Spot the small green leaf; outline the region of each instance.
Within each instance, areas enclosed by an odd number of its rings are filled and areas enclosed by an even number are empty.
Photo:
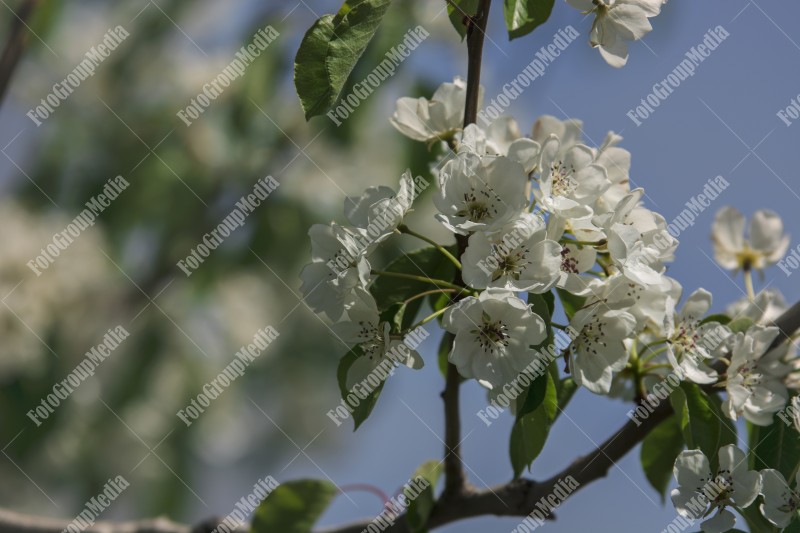
[[[741,317],[731,321],[726,325],[735,333],[744,332],[755,323],[752,319],[745,317]]]
[[[550,319],[552,319],[553,314],[555,310],[555,294],[551,291],[549,291],[540,295],[545,301],[547,305],[548,310]]]
[[[586,297],[576,296],[563,289],[557,288],[556,291],[563,308],[568,319],[571,320],[576,312],[585,305]]]
[[[721,427],[722,425],[720,415],[704,391],[694,384],[683,381],[681,388],[685,396],[688,421],[684,418],[681,422],[687,445],[691,448],[698,448],[704,453],[711,463],[713,468],[719,448]]]
[[[680,422],[676,416],[671,416],[653,429],[645,438],[642,445],[640,456],[643,470],[649,482],[661,495],[662,504],[665,500],[665,495],[672,475],[674,463],[684,446],[684,441]]]
[[[568,377],[560,381],[560,385],[558,388],[558,408],[556,412],[556,418],[565,409],[578,388],[572,377]]]
[[[393,272],[445,280],[451,280],[455,273],[455,266],[449,261],[433,246],[409,253],[403,254],[382,270]],[[378,277],[371,285],[370,290],[377,303],[379,310],[385,310],[394,304],[400,303],[422,292],[437,288],[433,284],[422,281],[401,279],[392,277]],[[416,315],[423,300],[419,298],[409,303],[405,312],[412,320]]]
[[[510,40],[523,36],[531,32],[537,27],[545,22],[549,17],[553,8],[555,0],[504,0],[504,7],[505,20]]]
[[[790,483],[800,462],[800,437],[794,427],[787,424],[776,415],[771,426],[761,427],[755,426],[751,424],[750,439],[751,452],[754,459],[753,468],[760,470],[767,468],[777,469]]]
[[[523,416],[518,416],[512,429],[510,441],[510,456],[515,479],[519,477],[525,468],[529,468],[531,464],[540,453],[544,446],[552,423],[555,419],[558,404],[555,384],[550,373],[547,373],[547,386],[544,401],[533,411]]]
[[[759,511],[759,505],[753,504],[744,509],[739,509],[739,511],[745,519],[751,533],[777,533],[781,531],[779,528],[775,527],[767,521]]]
[[[448,16],[453,26],[463,40],[466,36],[467,22],[468,18],[474,16],[477,12],[479,0],[447,0],[447,8]]]
[[[722,325],[726,325],[731,322],[731,318],[724,314],[713,314],[704,318],[700,323],[701,325],[712,322],[716,322]]]
[[[522,417],[532,412],[540,406],[544,400],[548,389],[548,372],[535,378],[528,387],[518,398],[519,402],[517,405],[517,416]]]
[[[307,120],[328,110],[337,100],[349,75],[377,30],[391,0],[347,0],[336,15],[325,15],[319,18],[306,33],[300,45],[295,60],[295,85]]]
[[[438,365],[442,376],[446,377],[447,375],[449,359],[449,354],[452,348],[454,337],[450,332],[445,332],[442,337],[438,350]]]
[[[370,392],[363,401],[358,397],[358,405],[353,408],[352,415],[354,422],[354,432],[369,417],[379,397],[385,382],[381,382],[380,385]],[[357,358],[361,356],[361,351],[357,347],[352,350],[343,356],[339,363],[337,371],[337,379],[342,398],[347,405],[352,405],[347,402],[347,398],[352,392],[346,388],[348,371]]]
[[[416,470],[412,476],[411,480],[424,479],[428,484],[416,498],[406,490],[406,496],[410,502],[408,506],[407,517],[411,533],[423,533],[427,530],[426,525],[434,506],[435,500],[435,488],[437,483],[443,472],[443,461],[432,460],[424,463]]]
[[[320,480],[298,480],[282,483],[270,493],[268,497],[260,503],[254,514],[251,527],[251,533],[310,533],[315,523],[326,509],[339,491],[333,483]]]

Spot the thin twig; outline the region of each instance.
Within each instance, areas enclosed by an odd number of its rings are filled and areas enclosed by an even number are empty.
[[[13,75],[25,48],[28,40],[28,27],[27,23],[40,0],[25,0],[15,14],[11,22],[11,29],[0,59],[0,104],[2,102]]]

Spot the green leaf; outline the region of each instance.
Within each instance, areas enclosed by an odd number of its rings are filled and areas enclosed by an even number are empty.
[[[750,440],[749,444],[754,462],[752,467],[759,470],[767,468],[777,469],[788,481],[792,480],[796,469],[800,463],[800,437],[794,427],[788,425],[778,417],[775,417],[773,422],[770,426],[762,427],[751,425]]]
[[[328,76],[326,60],[328,45],[334,33],[333,15],[324,15],[317,20],[305,34],[295,58],[294,79],[296,89],[307,120],[314,116],[322,114],[329,109],[335,100]]]
[[[504,0],[504,7],[505,20],[510,40],[523,36],[531,32],[537,27],[545,22],[549,17],[553,8],[555,0]]]
[[[319,18],[306,33],[301,43],[295,59],[295,85],[307,120],[328,110],[337,100],[349,75],[377,30],[391,0],[349,0],[344,3],[336,15],[325,15]]]
[[[420,250],[402,255],[389,264],[384,270],[391,272],[409,274],[437,279],[448,280],[452,279],[455,273],[455,266],[449,261],[434,247],[427,247]],[[380,311],[385,310],[394,304],[400,303],[422,292],[436,288],[435,285],[423,281],[402,279],[391,277],[378,277],[371,286],[370,290],[376,301]],[[415,317],[423,300],[419,298],[409,303],[405,311],[408,316]]]
[[[427,530],[426,525],[434,506],[435,500],[435,488],[437,483],[443,472],[443,461],[432,460],[420,465],[410,479],[415,480],[421,478],[427,481],[428,485],[416,498],[406,490],[406,497],[409,501],[407,513],[407,519],[412,533],[423,533]]]
[[[549,376],[549,372],[535,378],[528,387],[519,397],[519,402],[517,405],[517,417],[522,417],[532,412],[540,406],[544,400],[548,389],[548,380],[553,380]]]
[[[553,302],[552,297],[549,302],[545,295],[539,294],[529,293],[527,301],[533,312],[542,317],[549,325],[552,316]],[[550,293],[546,293],[548,294],[553,295]]]
[[[310,533],[315,523],[319,518],[339,491],[333,483],[321,480],[296,480],[282,483],[269,494],[267,498],[260,503],[254,514],[250,533]]]
[[[479,0],[448,0],[447,7],[448,16],[453,26],[463,40],[466,35],[466,22],[468,17],[474,16],[477,12]]]
[[[731,318],[724,314],[713,314],[704,318],[699,324],[701,325],[712,322],[716,322],[722,325],[726,325],[731,322]]]
[[[681,423],[687,445],[691,449],[696,448],[701,450],[711,462],[713,471],[719,447],[721,427],[722,426],[720,414],[715,408],[715,406],[703,390],[695,384],[683,382],[680,387],[685,396],[686,410],[682,418]]]
[[[540,295],[545,301],[547,305],[548,310],[550,319],[552,319],[553,314],[555,310],[555,294],[551,291],[549,291]]]
[[[446,332],[442,336],[438,350],[438,365],[442,376],[446,377],[448,368],[449,359],[448,359],[452,346],[454,338],[453,334]]]
[[[662,504],[665,500],[665,495],[672,475],[674,463],[684,446],[684,441],[680,421],[676,416],[671,416],[653,429],[645,438],[642,445],[640,456],[643,470],[650,484],[658,491],[661,496]]]
[[[752,319],[745,317],[741,317],[734,320],[729,321],[727,325],[734,333],[744,332],[755,323]]]
[[[576,296],[563,289],[557,288],[556,291],[563,308],[568,319],[571,320],[577,311],[584,306],[587,297]]]
[[[718,394],[708,394],[709,399],[713,405],[715,412],[719,414],[721,423],[719,444],[718,445],[720,448],[727,445],[731,444],[739,446],[736,426],[735,422],[723,414],[722,407],[722,401]]]
[[[510,456],[515,479],[519,477],[525,468],[529,468],[530,465],[540,453],[544,446],[552,423],[555,419],[557,408],[557,401],[556,388],[551,375],[547,372],[547,386],[544,401],[533,411],[523,416],[518,416],[512,429],[510,441]]]
[[[759,511],[759,504],[753,504],[744,509],[739,509],[739,511],[745,519],[751,533],[777,533],[781,530],[768,522]]]
[[[383,388],[385,382],[381,382],[364,400],[358,399],[358,405],[353,408],[352,415],[354,422],[354,431],[369,417],[374,407]],[[361,356],[361,351],[357,347],[352,350],[343,356],[339,363],[337,371],[337,379],[342,399],[347,403],[346,397],[351,393],[346,387],[346,384],[348,371],[357,358]]]
[[[566,409],[567,406],[578,388],[572,377],[568,377],[560,381],[560,385],[558,388],[558,408],[556,412],[556,419],[561,412]]]

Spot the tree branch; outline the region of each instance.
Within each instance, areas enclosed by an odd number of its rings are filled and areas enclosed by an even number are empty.
[[[190,533],[189,526],[172,522],[164,517],[147,520],[124,522],[111,522],[105,521],[97,522],[84,531],[92,533]],[[0,533],[61,533],[68,525],[70,521],[38,517],[22,514],[0,508]]]
[[[468,488],[460,453],[461,429],[459,392],[461,377],[455,365],[448,363],[446,377],[445,389],[442,394],[444,404],[445,426],[444,472],[445,484],[442,495],[443,500],[460,497]],[[477,117],[480,89],[480,77],[483,46],[491,0],[480,0],[475,16],[468,18],[466,35],[468,63],[464,118],[463,127],[475,123]],[[458,256],[461,257],[467,246],[467,236],[457,235]],[[461,272],[457,270],[454,283],[463,286]],[[456,295],[451,301],[457,301],[460,295]],[[448,334],[452,345],[453,335]]]
[[[2,102],[13,74],[25,48],[28,38],[27,27],[27,23],[40,0],[25,0],[15,14],[12,23],[11,30],[0,60],[0,103]]]

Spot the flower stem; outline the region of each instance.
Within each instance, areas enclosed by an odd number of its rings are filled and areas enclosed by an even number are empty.
[[[752,275],[752,271],[749,267],[745,267],[744,272],[744,279],[748,297],[749,301],[754,301],[755,295],[753,284]]]
[[[434,289],[422,292],[411,297],[404,301],[403,304],[406,305],[412,301],[429,295],[443,293],[452,293],[456,292],[456,289]]]
[[[391,277],[400,279],[404,279],[432,284],[440,288],[445,288],[454,289],[459,291],[464,290],[464,288],[449,282],[442,280],[430,278],[423,276],[402,273],[377,270],[371,270],[371,274],[379,276]]]
[[[654,350],[649,353],[642,359],[642,363],[646,363],[648,362],[661,353],[665,352],[668,347],[664,346],[656,350]],[[644,347],[646,350],[659,343],[651,343]]]
[[[427,323],[436,318],[448,310],[450,306],[447,306],[429,315],[418,322],[409,327],[409,331],[412,331],[417,328]]]
[[[412,230],[405,225],[400,225],[397,229],[401,232],[417,238],[432,245],[449,260],[460,270],[462,269],[462,265],[460,261],[448,251],[445,247],[428,237]]]
[[[598,241],[587,241],[564,239],[562,239],[558,242],[561,244],[570,244],[580,246],[590,246],[599,247],[604,246],[608,243],[606,239],[602,239]]]

